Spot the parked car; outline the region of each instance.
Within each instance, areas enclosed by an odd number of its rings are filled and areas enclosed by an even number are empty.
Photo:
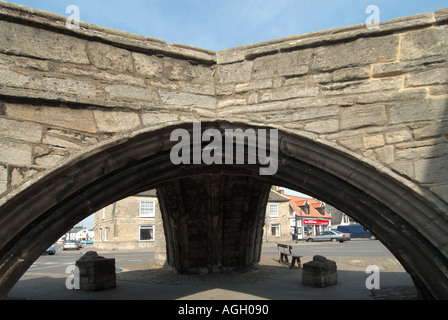
[[[331,230],[333,231],[323,231],[318,234],[317,235],[308,237],[307,241],[337,241],[341,242],[348,241],[351,239],[351,235],[348,233],[343,233],[339,231]]]
[[[372,240],[375,240],[376,238],[372,233],[363,226],[361,225],[349,225],[345,226],[338,226],[337,229],[338,231],[346,233],[350,233],[352,238],[368,238]]]
[[[80,245],[78,241],[76,240],[68,240],[66,241],[65,241],[63,246],[63,250],[72,249],[80,250]]]
[[[50,255],[54,255],[56,251],[55,248],[54,244],[53,246],[52,244],[45,252],[45,253]]]

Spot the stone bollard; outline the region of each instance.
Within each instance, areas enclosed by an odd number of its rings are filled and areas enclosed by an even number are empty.
[[[75,262],[79,270],[79,282],[81,290],[92,291],[96,291],[108,289],[116,287],[115,259],[105,258],[100,256],[94,251],[89,251]]]
[[[303,264],[302,277],[302,284],[314,286],[319,287],[324,287],[337,284],[337,267],[335,261],[329,260],[324,257],[316,254],[313,258],[313,261]]]

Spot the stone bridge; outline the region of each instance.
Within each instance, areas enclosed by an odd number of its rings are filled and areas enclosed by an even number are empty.
[[[249,269],[259,262],[266,202],[270,185],[279,185],[309,194],[335,206],[372,230],[406,268],[423,298],[448,299],[448,9],[383,22],[377,30],[358,25],[301,35],[214,52],[82,23],[79,29],[67,29],[64,17],[6,3],[0,3],[0,297],[4,297],[20,277],[48,246],[79,221],[112,202],[150,188],[158,188],[166,239],[166,262],[180,272],[218,272],[224,270]],[[277,169],[273,174],[259,174],[266,162],[237,161],[238,150],[230,155],[220,153],[217,135],[212,140],[205,132],[217,132],[224,137],[227,130],[258,133],[259,142],[262,129],[277,140],[257,147]],[[184,147],[199,151],[199,160],[174,165],[170,150],[180,142],[170,138],[176,128],[191,135],[192,140],[182,141]],[[226,162],[205,163],[203,154],[211,148],[216,159],[225,155]],[[245,139],[242,147],[248,161],[253,146],[252,139]],[[195,140],[194,124],[200,124],[204,135]]]

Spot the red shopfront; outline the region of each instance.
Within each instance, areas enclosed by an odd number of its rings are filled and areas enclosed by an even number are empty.
[[[330,220],[324,219],[317,219],[305,218],[302,220],[304,232],[305,237],[309,237],[309,236],[318,234],[320,232],[330,230],[331,228]]]

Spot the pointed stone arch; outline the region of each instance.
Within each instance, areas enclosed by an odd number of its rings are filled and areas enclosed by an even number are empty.
[[[324,143],[315,141],[292,132],[279,131],[279,168],[275,176],[258,176],[258,166],[240,165],[216,166],[212,165],[176,166],[170,162],[169,152],[174,143],[170,139],[170,132],[179,126],[191,131],[191,123],[136,134],[131,137],[95,148],[76,159],[43,176],[4,203],[0,209],[0,227],[8,232],[1,233],[0,268],[1,295],[5,296],[8,291],[47,246],[75,223],[112,202],[146,189],[200,175],[249,177],[266,185],[277,184],[313,195],[341,209],[369,228],[390,250],[399,260],[411,275],[422,295],[428,298],[446,298],[448,282],[445,268],[447,260],[438,240],[446,237],[446,228],[431,229],[440,232],[428,234],[421,227],[421,223],[434,223],[434,216],[439,225],[446,223],[443,202],[422,191],[418,192],[389,170],[375,166],[364,159]],[[212,122],[203,124],[203,129],[245,128],[252,127],[242,123]],[[176,237],[175,241],[168,241],[171,250],[178,249],[180,239]],[[248,244],[257,244],[257,235]],[[256,263],[257,251],[254,257],[250,263]],[[176,262],[170,261],[174,267]]]

